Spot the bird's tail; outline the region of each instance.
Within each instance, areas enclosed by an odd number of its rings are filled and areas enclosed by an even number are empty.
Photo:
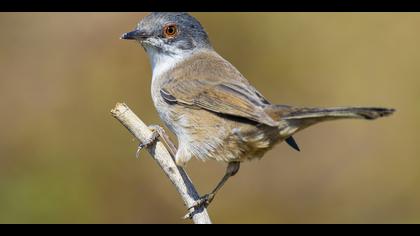
[[[325,121],[341,119],[346,119],[351,118],[372,120],[377,118],[386,116],[390,115],[395,111],[394,109],[374,107],[344,107],[322,108],[307,108],[289,107],[278,105],[280,106],[275,106],[281,120],[284,127],[280,127],[280,131],[282,134],[282,136],[287,136],[291,135],[296,132],[314,124]]]

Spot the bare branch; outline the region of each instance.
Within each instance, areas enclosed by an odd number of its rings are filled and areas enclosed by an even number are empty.
[[[187,207],[191,206],[199,199],[199,195],[188,176],[182,168],[177,166],[168,151],[165,147],[162,142],[158,141],[149,147],[148,146],[148,151],[164,172],[176,188]],[[110,113],[118,120],[141,142],[152,136],[152,133],[148,127],[132,112],[126,104],[122,103],[118,103],[115,108]],[[211,224],[206,208],[202,207],[197,209],[191,214],[193,222],[197,224]]]

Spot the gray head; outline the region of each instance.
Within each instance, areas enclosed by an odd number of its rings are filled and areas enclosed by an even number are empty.
[[[191,51],[197,49],[210,49],[212,48],[206,32],[199,22],[192,16],[187,13],[169,12],[160,12],[158,13],[152,13],[143,18],[136,27],[134,31],[123,34],[121,38],[129,40],[135,40],[139,41],[146,51],[156,51],[167,54],[178,54]]]

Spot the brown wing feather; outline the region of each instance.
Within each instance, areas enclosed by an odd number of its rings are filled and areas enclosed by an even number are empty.
[[[178,104],[198,109],[205,109],[217,113],[245,118],[253,121],[271,126],[278,126],[279,122],[274,120],[265,112],[265,108],[270,105],[268,101],[249,84],[233,66],[219,57],[212,57],[203,58],[194,58],[195,61],[185,66],[180,65],[178,68],[183,68],[183,71],[171,71],[171,78],[162,86],[161,93],[162,97],[168,102],[175,102]]]
[[[172,102],[176,101],[179,104],[197,108],[205,109],[213,112],[245,118],[254,121],[271,126],[278,126],[278,123],[265,113],[263,104],[258,104],[258,101],[237,90],[230,85],[224,84],[210,85],[206,86],[204,81],[183,81],[183,83],[168,83],[161,89],[162,93],[171,96],[172,99],[167,99],[168,102]]]

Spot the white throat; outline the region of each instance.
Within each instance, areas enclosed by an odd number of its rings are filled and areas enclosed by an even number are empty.
[[[171,54],[162,52],[153,47],[148,47],[146,51],[147,51],[151,65],[152,69],[152,74],[153,79],[161,75],[167,71],[175,66],[175,65],[189,57],[191,54],[191,52],[182,52]]]

